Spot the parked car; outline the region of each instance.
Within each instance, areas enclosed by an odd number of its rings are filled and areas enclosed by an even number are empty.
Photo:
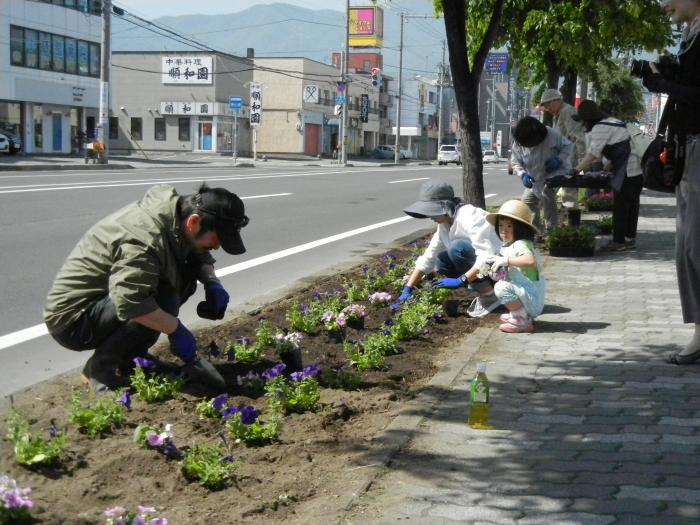
[[[437,159],[439,165],[445,165],[452,162],[456,163],[457,165],[461,165],[461,154],[456,145],[448,145],[442,144],[440,148]]]
[[[372,151],[371,156],[378,159],[395,159],[395,145],[379,145]],[[409,158],[411,158],[411,152],[401,150],[399,158],[402,160]]]
[[[0,135],[0,152],[4,152],[10,154],[15,154],[22,150],[22,145],[21,140],[17,137],[6,132],[2,132]]]
[[[483,153],[482,159],[482,163],[486,164],[487,163],[492,163],[490,162],[496,163],[500,162],[500,158],[495,150],[485,150]]]

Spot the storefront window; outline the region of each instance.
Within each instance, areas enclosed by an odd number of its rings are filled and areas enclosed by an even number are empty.
[[[36,151],[39,152],[43,149],[43,109],[41,105],[35,105],[33,112],[34,136],[34,143]]]
[[[118,140],[119,125],[119,121],[118,117],[108,117],[109,131],[109,139],[114,140]]]
[[[18,103],[8,103],[0,102],[0,132],[3,131],[20,138],[22,136],[21,129],[21,105]]]
[[[178,118],[178,137],[180,141],[190,141],[190,120],[189,116],[184,118]]]
[[[88,10],[88,0],[77,0],[77,9],[83,12],[87,12]]]
[[[26,29],[24,29],[25,64],[27,67],[36,68],[39,66],[39,40],[37,31]]]
[[[70,38],[65,38],[65,68],[67,73],[77,74],[77,40]]]
[[[88,70],[89,52],[88,43],[84,41],[78,41],[78,47],[77,45],[78,53],[78,71],[80,75],[88,75]]]
[[[40,43],[40,57],[39,64],[41,69],[47,70],[51,70],[51,36],[49,33],[45,33],[41,32],[39,37]]]
[[[65,6],[71,8],[75,8],[76,4],[76,0],[65,0]]]
[[[53,70],[59,72],[63,72],[65,68],[65,40],[63,36],[52,35],[53,47]]]
[[[154,137],[155,141],[166,141],[166,125],[165,118],[154,118]]]
[[[89,72],[90,76],[100,76],[100,47],[96,44],[91,43],[89,46],[89,55],[90,53],[89,62]]]
[[[23,65],[23,30],[24,29],[12,26],[10,28],[10,42],[11,64],[14,65]]]
[[[133,140],[140,141],[142,140],[142,118],[130,118],[130,125],[131,137]]]

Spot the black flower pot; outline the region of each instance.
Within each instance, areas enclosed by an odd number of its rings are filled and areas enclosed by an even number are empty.
[[[332,331],[328,331],[328,336],[330,341],[334,343],[342,343],[345,337],[345,331],[343,330],[334,330]]]
[[[282,361],[286,366],[286,372],[295,372],[303,370],[303,366],[301,350],[298,348],[279,353]]]
[[[357,330],[362,330],[364,329],[365,321],[364,317],[361,318],[353,320],[347,319],[346,322],[348,327]]]
[[[447,316],[454,317],[459,315],[458,308],[459,310],[459,300],[449,299],[443,302],[443,310]]]
[[[568,223],[571,227],[576,228],[580,227],[581,219],[581,209],[568,209],[567,212],[568,219]]]
[[[549,249],[549,255],[556,257],[593,257],[595,250],[595,246],[557,246]]]

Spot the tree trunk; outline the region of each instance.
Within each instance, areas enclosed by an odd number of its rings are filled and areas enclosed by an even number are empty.
[[[442,8],[444,17],[451,72],[460,121],[460,128],[462,139],[461,149],[463,180],[463,197],[466,203],[485,208],[483,177],[483,170],[478,109],[478,98],[480,77],[487,54],[496,37],[503,9],[504,0],[496,0],[485,36],[474,56],[473,68],[470,69],[468,58],[469,52],[466,31],[467,2],[463,0],[442,0]]]
[[[577,72],[574,70],[566,70],[564,77],[564,81],[562,85],[561,91],[564,102],[574,105],[576,96],[576,90]]]

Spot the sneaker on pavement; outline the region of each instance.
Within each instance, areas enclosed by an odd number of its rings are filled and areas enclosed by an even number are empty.
[[[489,314],[501,304],[499,299],[493,294],[493,299],[484,301],[484,297],[479,297],[475,298],[467,309],[467,313],[470,317],[481,318]]]
[[[534,330],[534,325],[532,320],[529,316],[525,318],[517,318],[513,317],[509,322],[501,324],[499,328],[502,331],[508,333],[532,333]]]
[[[632,249],[636,248],[636,238],[626,238],[624,243],[627,248],[631,248]]]
[[[510,313],[504,313],[506,314],[501,314],[500,318],[501,322],[506,323],[510,322],[511,320],[512,319],[513,319]]]

